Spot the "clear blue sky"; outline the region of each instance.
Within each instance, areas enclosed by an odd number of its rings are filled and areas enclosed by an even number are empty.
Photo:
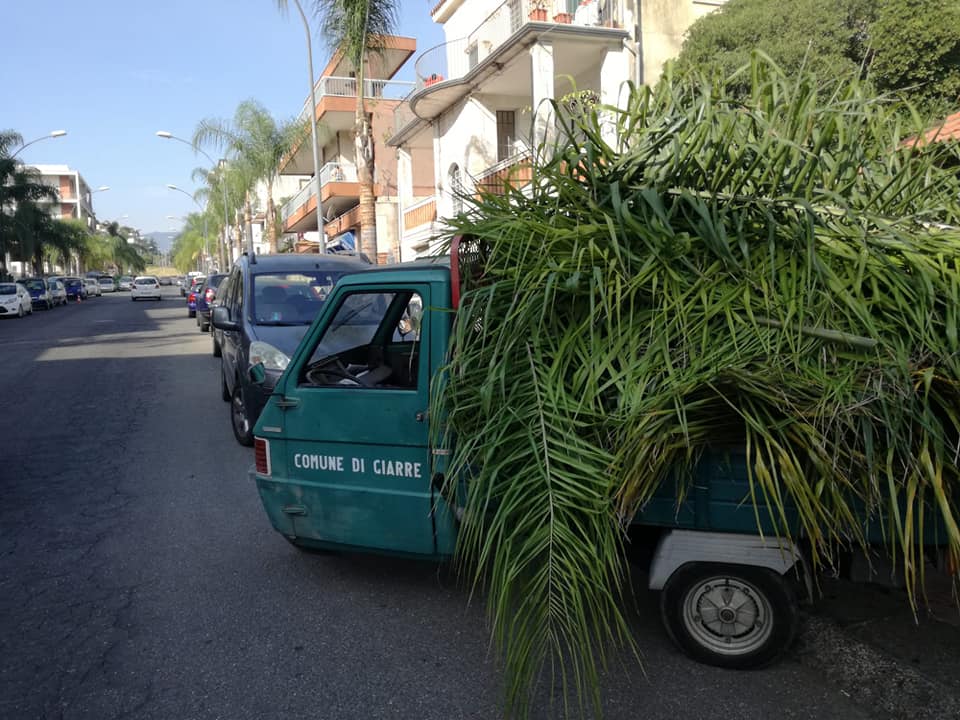
[[[166,215],[182,216],[196,208],[189,198],[166,188],[168,182],[192,192],[191,170],[208,162],[183,144],[157,138],[154,132],[164,129],[188,140],[199,121],[206,117],[231,118],[238,102],[255,97],[280,120],[298,114],[309,91],[305,36],[294,7],[286,18],[277,11],[275,0],[94,0],[90,2],[2,1],[5,46],[0,57],[0,129],[14,129],[28,141],[60,128],[69,131],[67,136],[40,142],[26,149],[20,157],[27,163],[62,163],[80,171],[92,188],[108,184],[111,190],[94,195],[94,211],[102,221],[129,215],[123,222],[146,232],[166,231],[178,223],[167,220]],[[428,15],[437,0],[401,0],[400,34],[417,38],[417,55],[444,40],[441,29]],[[317,75],[329,59],[330,50],[314,30],[314,64]],[[413,56],[397,79],[413,79]],[[301,0],[306,10],[312,15],[312,0]]]

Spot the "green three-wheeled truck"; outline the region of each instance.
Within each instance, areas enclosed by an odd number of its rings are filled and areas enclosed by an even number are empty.
[[[442,495],[448,448],[431,447],[428,414],[433,376],[446,364],[454,312],[459,298],[459,279],[448,258],[436,258],[349,274],[340,280],[289,363],[255,428],[255,467],[252,474],[273,527],[298,548],[391,553],[423,558],[444,558],[454,554],[462,508]],[[665,487],[643,506],[633,523],[653,542],[648,587],[661,592],[663,620],[670,635],[686,653],[701,661],[726,667],[745,668],[767,664],[788,648],[798,628],[798,601],[811,590],[801,547],[767,527],[751,501],[744,452],[733,448],[708,454],[699,465],[697,476],[680,504],[675,487]],[[261,368],[249,369],[255,381]]]

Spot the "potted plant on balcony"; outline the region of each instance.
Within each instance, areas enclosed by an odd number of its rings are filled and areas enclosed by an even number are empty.
[[[546,0],[532,0],[530,4],[529,17],[531,21],[545,22],[547,18]]]
[[[557,12],[553,18],[555,23],[562,24],[572,24],[573,16],[570,12]]]

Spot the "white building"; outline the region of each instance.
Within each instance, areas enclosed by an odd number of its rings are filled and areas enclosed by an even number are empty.
[[[39,181],[57,191],[58,199],[51,203],[41,203],[48,211],[53,218],[71,218],[83,220],[91,230],[95,228],[95,217],[92,200],[93,192],[80,173],[66,165],[47,164],[30,166],[39,174]]]
[[[394,132],[387,144],[396,149],[400,213],[400,259],[406,260],[428,252],[440,219],[458,212],[457,190],[484,186],[495,191],[506,180],[522,186],[528,181],[530,152],[550,124],[549,115],[537,111],[544,99],[561,99],[573,92],[591,91],[604,103],[617,105],[623,84],[628,80],[648,84],[657,81],[665,62],[678,54],[686,30],[694,20],[723,4],[723,0],[478,0],[441,0],[432,11],[432,18],[443,26],[446,43],[420,54],[416,61],[416,88],[396,110]],[[414,159],[432,150],[433,192],[424,195],[415,179],[424,176]]]

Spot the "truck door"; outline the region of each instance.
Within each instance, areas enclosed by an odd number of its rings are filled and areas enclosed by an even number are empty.
[[[427,412],[431,372],[429,347],[430,323],[430,284],[414,284],[402,287],[352,286],[334,296],[326,321],[311,334],[286,375],[284,384],[286,464],[291,482],[292,524],[297,537],[329,544],[423,555],[435,555],[433,506],[435,494],[431,487]]]

